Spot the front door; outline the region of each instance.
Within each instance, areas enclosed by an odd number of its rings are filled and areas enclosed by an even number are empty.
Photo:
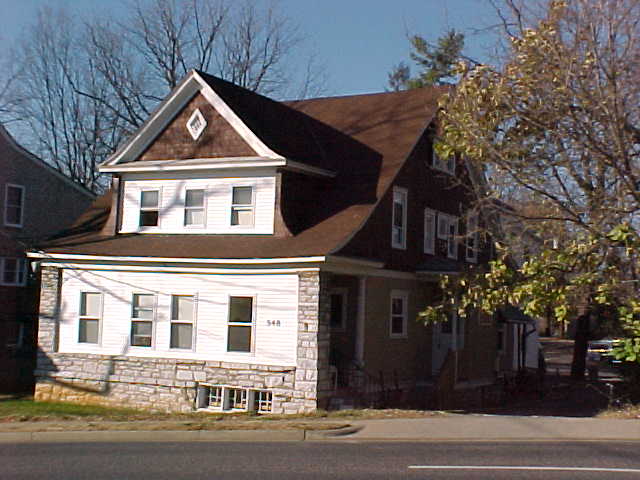
[[[432,347],[432,375],[437,375],[444,362],[449,349],[451,349],[453,345],[453,329],[452,320],[450,317],[447,321],[435,323],[433,326]]]

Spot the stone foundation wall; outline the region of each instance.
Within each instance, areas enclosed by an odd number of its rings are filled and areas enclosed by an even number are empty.
[[[307,412],[326,406],[330,392],[329,369],[329,317],[330,301],[327,287],[328,277],[318,272],[304,272],[299,275],[298,351],[296,366],[271,366],[241,363],[68,353],[57,352],[58,312],[62,293],[59,270],[54,267],[44,267],[42,275],[38,365],[35,373],[37,380],[35,395],[36,400],[64,401],[167,411],[188,412],[196,409],[196,396],[199,384],[218,385],[268,391],[272,393],[272,412],[289,414]]]
[[[189,412],[195,410],[197,387],[200,383],[222,385],[260,390],[270,390],[273,394],[273,413],[299,411],[306,400],[305,393],[297,390],[294,381],[294,368],[285,367],[202,361],[189,361],[172,359],[56,353],[47,356],[47,361],[41,360],[35,373],[38,378],[35,396],[36,400],[63,401],[178,412]]]

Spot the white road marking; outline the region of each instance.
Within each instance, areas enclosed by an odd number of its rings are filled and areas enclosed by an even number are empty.
[[[468,465],[470,466],[432,465],[409,465],[409,469],[444,470],[521,470],[525,471],[529,470],[540,471],[562,471],[585,472],[629,473],[635,473],[640,474],[640,469],[626,468],[610,468],[588,467],[571,467],[549,466],[489,466],[491,465],[478,466]]]

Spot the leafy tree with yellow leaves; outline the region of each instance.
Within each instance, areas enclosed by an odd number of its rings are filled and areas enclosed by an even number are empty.
[[[475,179],[476,198],[484,216],[484,222],[497,246],[498,258],[485,269],[442,280],[448,298],[460,298],[456,305],[461,316],[478,307],[489,313],[506,304],[520,305],[527,314],[540,317],[551,311],[561,321],[583,313],[599,316],[604,310],[616,309],[626,331],[626,338],[617,352],[620,358],[640,363],[639,241],[640,218],[640,0],[577,0],[550,2],[542,19],[510,35],[510,50],[501,68],[460,63],[457,72],[461,77],[457,89],[442,102],[440,151],[441,156],[457,155],[465,159]],[[584,376],[584,353],[574,360],[573,375]],[[444,306],[428,307],[423,316],[430,321],[438,318]],[[522,262],[513,262],[514,252],[523,252]]]

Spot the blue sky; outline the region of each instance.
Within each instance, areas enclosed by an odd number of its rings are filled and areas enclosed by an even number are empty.
[[[314,49],[326,67],[327,78],[327,94],[349,94],[382,91],[386,85],[388,71],[401,60],[409,61],[409,46],[406,33],[418,33],[432,41],[449,28],[454,28],[467,34],[466,55],[486,61],[494,40],[490,35],[474,33],[474,29],[480,29],[496,22],[493,12],[485,0],[280,0],[281,9],[298,25],[307,39],[307,44]],[[24,28],[33,21],[39,8],[44,5],[65,7],[80,14],[107,9],[123,10],[122,0],[0,0],[0,38],[10,42],[19,38]],[[254,0],[260,4],[268,0]]]

